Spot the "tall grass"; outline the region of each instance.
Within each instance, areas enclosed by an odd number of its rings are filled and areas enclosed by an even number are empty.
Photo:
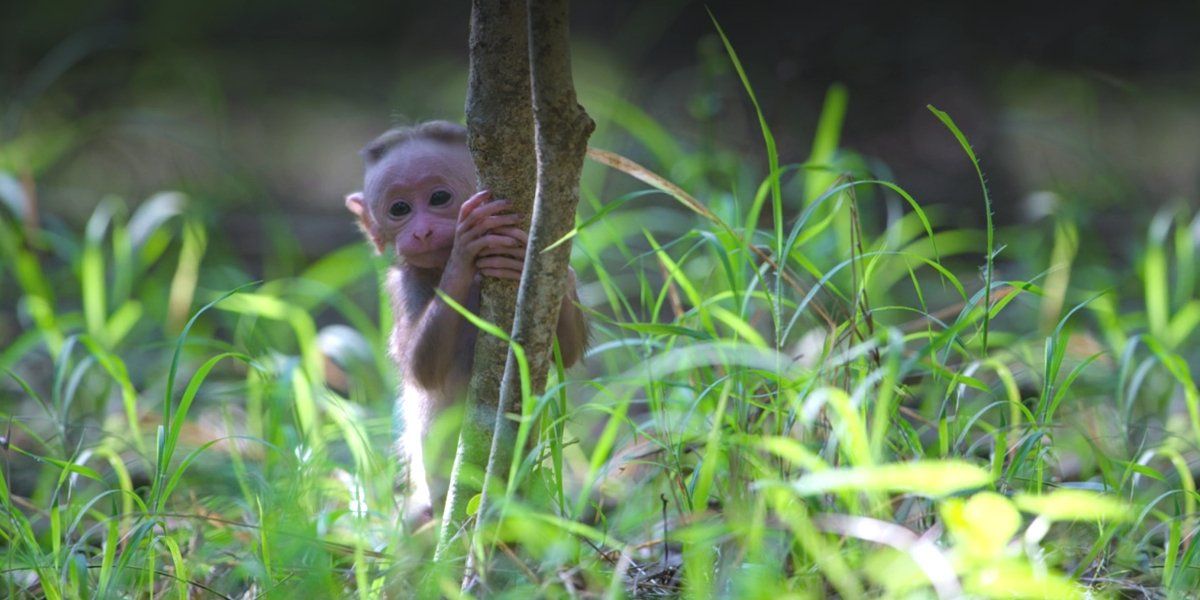
[[[478,593],[513,598],[680,595],[690,597],[955,596],[1064,598],[1090,595],[1187,594],[1196,587],[1196,489],[1191,467],[1200,439],[1200,395],[1193,375],[1200,308],[1195,279],[1200,216],[1183,207],[1155,215],[1135,255],[1136,272],[1113,272],[1088,253],[1077,224],[1066,217],[997,230],[986,188],[981,229],[957,229],[894,182],[880,180],[838,139],[849,96],[841,87],[831,89],[805,165],[780,164],[773,132],[728,36],[717,30],[764,138],[764,176],[746,187],[706,171],[681,185],[660,174],[689,151],[638,109],[610,98],[595,109],[648,153],[647,165],[597,150],[574,243],[584,302],[596,333],[584,369],[557,371],[544,396],[529,399],[518,417],[530,451],[515,458],[509,489],[475,548],[493,567]],[[299,255],[277,256],[268,281],[255,281],[231,258],[209,251],[225,241],[204,212],[180,194],[163,194],[130,209],[119,198],[101,202],[82,232],[43,227],[7,208],[0,223],[1,396],[0,580],[7,597],[404,597],[421,588],[456,596],[458,587],[428,570],[435,532],[400,522],[391,455],[393,374],[382,341],[390,316],[376,286],[383,264],[356,243],[302,268]],[[935,108],[947,137],[984,181],[967,132]],[[1036,233],[1053,241],[1048,251],[1005,255],[1004,244],[1024,244]],[[453,421],[436,424],[429,445],[448,448]],[[599,190],[623,187],[631,192],[608,199]]]

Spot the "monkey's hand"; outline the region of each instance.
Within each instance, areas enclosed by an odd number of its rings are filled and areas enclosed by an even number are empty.
[[[460,207],[453,248],[442,278],[442,288],[449,293],[452,288],[468,289],[476,273],[494,276],[504,276],[497,273],[508,273],[513,263],[517,264],[516,278],[520,278],[520,268],[523,264],[525,237],[512,235],[511,231],[520,231],[514,227],[522,221],[522,216],[507,211],[511,210],[511,202],[507,200],[488,201],[492,196],[491,192],[486,190],[476,194],[463,203]]]
[[[505,279],[520,280],[524,267],[529,234],[515,226],[508,226],[493,230],[493,234],[508,238],[512,242],[507,244],[489,248],[479,254],[476,260],[476,268],[482,275]]]

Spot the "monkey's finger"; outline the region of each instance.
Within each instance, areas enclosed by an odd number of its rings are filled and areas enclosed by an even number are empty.
[[[518,246],[490,246],[482,249],[477,257],[500,256],[504,256],[524,260],[527,252],[525,246],[520,245]]]
[[[508,241],[501,241],[499,245],[504,247],[519,246],[524,245],[520,241],[508,236],[499,235],[495,234],[492,228],[485,222],[460,232],[456,236],[456,244],[469,244],[474,242],[487,236],[496,236],[496,239],[502,239]]]
[[[511,210],[512,206],[511,202],[507,200],[495,200],[478,207],[472,209],[469,214],[461,214],[460,223],[465,224],[469,227],[473,227],[477,224],[504,211]],[[520,217],[513,222],[520,222]]]
[[[496,199],[485,203],[477,208],[475,217],[479,219],[494,215],[507,210],[511,210],[513,205],[511,201],[506,199]]]
[[[468,241],[464,247],[465,254],[464,258],[469,258],[473,259],[482,253],[483,249],[492,249],[493,251],[498,248],[511,247],[519,243],[510,237],[491,234],[486,234],[475,239]]]
[[[479,272],[486,276],[502,279],[519,280],[521,279],[521,274],[519,271],[515,271],[504,269],[481,269]]]
[[[461,240],[468,240],[476,238],[488,232],[495,227],[510,226],[512,222],[520,221],[520,217],[516,215],[498,215],[490,214],[505,208],[494,209],[490,208],[500,201],[497,201],[475,210],[472,214],[466,216],[456,224],[456,237]]]
[[[490,190],[481,190],[470,196],[463,204],[470,204],[475,207],[476,207],[486,202],[492,198],[493,194]]]
[[[490,245],[482,251],[483,254],[498,253],[515,256],[524,256],[528,247],[527,243],[519,238],[504,234],[496,230],[488,231],[488,235],[497,236],[505,241],[500,244]]]
[[[487,232],[495,233],[498,229],[513,229],[513,225],[521,221],[521,216],[514,214],[502,214],[500,215],[490,216],[476,221],[472,228],[479,234]]]
[[[528,233],[525,231],[517,227],[503,227],[495,230],[492,232],[509,236],[520,241],[523,244],[527,244],[529,239]]]
[[[492,194],[491,190],[483,190],[473,195],[460,206],[459,213],[459,219],[461,221],[465,217],[470,214],[484,202],[491,198]]]
[[[478,258],[475,263],[478,270],[493,269],[509,269],[519,272],[523,269],[524,261],[519,259],[509,257],[494,255]]]

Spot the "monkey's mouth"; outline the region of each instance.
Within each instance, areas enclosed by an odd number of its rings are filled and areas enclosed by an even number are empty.
[[[405,262],[412,266],[424,268],[430,268],[443,267],[447,261],[449,256],[449,251],[437,249],[420,252],[408,252],[403,254]]]

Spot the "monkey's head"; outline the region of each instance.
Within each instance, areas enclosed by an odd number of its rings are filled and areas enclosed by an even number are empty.
[[[412,127],[390,130],[368,145],[362,152],[366,165],[363,191],[349,194],[345,200],[347,208],[356,215],[360,227],[377,252],[382,253],[390,246],[394,247],[398,259],[407,265],[425,269],[440,269],[445,266],[453,246],[459,206],[476,191],[475,169],[466,144],[466,128],[446,121],[432,121]]]

